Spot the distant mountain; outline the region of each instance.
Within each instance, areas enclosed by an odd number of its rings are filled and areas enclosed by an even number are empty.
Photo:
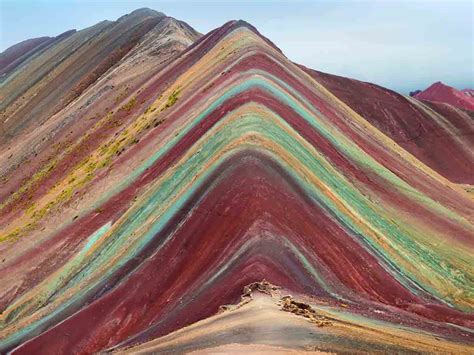
[[[193,352],[288,352],[312,351],[332,353],[467,353],[471,352],[474,303],[473,241],[473,112],[440,103],[407,97],[373,84],[319,72],[293,63],[252,25],[242,20],[232,20],[202,36],[186,23],[149,9],[141,9],[114,21],[105,21],[52,42],[29,57],[3,77],[0,87],[3,129],[0,133],[0,354],[90,354],[110,351],[177,354]]]
[[[425,102],[424,106],[418,101],[377,85],[321,72],[302,67],[306,71],[314,78],[373,125],[390,137],[401,146],[436,171],[454,182],[474,184],[474,176],[471,165],[466,163],[472,159],[471,140],[474,133],[473,120],[474,113],[470,114],[456,110],[436,102]],[[444,119],[436,119],[438,114]]]
[[[474,102],[473,91],[472,89],[458,90],[441,82],[436,82],[426,89],[418,93],[414,96],[418,99],[423,100],[435,102],[447,103],[456,107],[472,111],[474,111]]]

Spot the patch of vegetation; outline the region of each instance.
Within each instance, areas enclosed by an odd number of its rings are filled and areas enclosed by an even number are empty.
[[[94,171],[97,165],[97,163],[93,161],[92,161],[86,166],[85,171],[88,173],[90,173]]]
[[[4,241],[5,240],[13,240],[17,239],[22,231],[22,229],[21,228],[17,228],[10,233],[6,235],[1,237],[0,240]]]
[[[4,202],[0,204],[0,209],[3,209],[7,205],[18,199],[27,192],[33,187],[40,181],[48,176],[56,166],[57,161],[56,159],[51,161],[43,168],[39,171],[34,174],[27,182],[20,187],[20,189],[15,192]]]
[[[182,89],[178,88],[174,90],[168,98],[165,106],[164,109],[167,109],[171,107],[178,101],[180,92],[181,90]]]
[[[120,92],[115,98],[115,103],[117,103],[121,101],[127,94],[130,88],[128,85],[122,90],[121,94]]]
[[[157,108],[152,106],[154,105],[150,105],[145,111],[144,113],[147,114],[149,113],[153,113],[156,109]]]
[[[127,102],[127,103],[122,106],[121,107],[120,109],[125,111],[128,112],[129,112],[136,106],[137,102],[136,98],[134,97]]]
[[[59,206],[72,199],[75,194],[95,177],[98,169],[106,168],[111,164],[115,157],[119,156],[129,147],[139,142],[140,133],[151,128],[159,125],[167,119],[163,117],[152,117],[141,114],[132,124],[121,132],[116,132],[113,138],[103,143],[91,154],[85,157],[71,169],[67,175],[62,180],[55,183],[48,192],[51,197],[50,201],[43,205],[39,206],[34,202],[30,201],[30,205],[25,210],[29,223],[10,231],[7,235],[0,236],[0,240],[20,238],[24,234],[34,228],[42,218],[58,210]],[[13,201],[22,197],[27,198],[26,194],[52,173],[61,161],[61,157],[57,157],[49,160],[46,165],[23,184],[19,191],[14,192],[7,202],[0,203],[0,209]],[[63,144],[56,143],[54,147],[60,156],[66,156],[74,151],[78,153],[82,151],[84,143],[88,141],[91,136],[89,131],[77,142],[67,142]],[[95,132],[101,127],[113,127],[123,125],[110,111],[104,118],[95,123],[91,131]],[[169,96],[165,104],[161,103],[162,110],[172,107],[178,101],[181,90],[178,86]],[[119,109],[129,112],[138,104],[137,97],[133,97]],[[159,106],[150,105],[146,112],[154,112]],[[100,139],[107,139],[107,136],[99,136]]]

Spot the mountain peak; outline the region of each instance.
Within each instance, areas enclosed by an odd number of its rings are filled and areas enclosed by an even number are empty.
[[[153,18],[156,17],[162,17],[167,16],[163,13],[149,8],[143,7],[145,8],[140,8],[133,11],[117,19],[117,23],[118,22],[134,17],[146,18],[149,17]]]
[[[220,27],[210,32],[206,37],[213,37],[213,42],[216,42],[220,40],[230,33],[237,30],[246,30],[252,32],[259,37],[259,38],[279,52],[282,53],[281,49],[276,46],[272,41],[259,32],[257,28],[245,20],[240,19],[238,20],[230,20]]]
[[[431,85],[425,90],[418,93],[414,96],[418,99],[429,101],[446,103],[456,107],[469,110],[474,112],[474,98],[470,95],[466,93],[466,88],[464,91],[458,90],[455,88],[445,84],[440,81],[437,81]]]

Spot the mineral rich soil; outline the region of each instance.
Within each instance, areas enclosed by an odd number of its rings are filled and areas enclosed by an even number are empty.
[[[28,57],[1,78],[2,126],[0,144],[0,351],[16,354],[57,354],[137,351],[174,353],[220,351],[242,353],[307,352],[470,353],[473,348],[473,215],[473,113],[448,104],[406,97],[376,85],[314,71],[292,62],[273,43],[245,21],[231,21],[203,36],[185,23],[150,9],[140,9],[113,22],[109,21],[60,37]]]

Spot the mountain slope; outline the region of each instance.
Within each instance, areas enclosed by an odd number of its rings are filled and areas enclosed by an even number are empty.
[[[98,142],[94,135],[81,142],[84,132],[90,130],[90,132],[100,129],[102,135],[106,134],[101,119],[109,119],[114,106],[118,108],[127,103],[134,91],[155,73],[160,71],[171,60],[201,35],[188,26],[172,18],[161,16],[157,25],[150,30],[126,55],[80,95],[76,100],[51,117],[39,127],[33,131],[29,129],[16,133],[14,142],[0,152],[0,171],[3,184],[0,185],[0,199],[4,199],[20,187],[31,174],[43,164],[53,164],[57,159],[58,151],[78,143],[82,144],[81,154],[75,154],[76,159],[83,158]],[[112,126],[108,128],[112,130],[117,128]]]
[[[431,169],[366,120],[291,61],[249,24],[233,20],[206,35],[135,84],[88,125],[78,121],[77,139],[57,148],[55,158],[32,167],[25,179],[12,179],[13,192],[0,207],[2,273],[0,277],[2,306],[1,347],[17,353],[87,353],[126,348],[156,339],[215,315],[222,305],[239,302],[242,288],[261,289],[254,283],[265,279],[306,301],[333,308],[338,324],[351,320],[347,328],[360,338],[350,337],[338,327],[324,329],[330,334],[330,350],[371,351],[374,345],[387,350],[433,349],[469,351],[472,342],[473,276],[471,268],[473,200],[465,190]],[[301,349],[306,339],[287,337],[278,346]],[[303,330],[315,330],[310,316],[298,322]],[[234,332],[220,337],[220,345],[233,340]],[[259,333],[249,343],[267,345]],[[359,330],[368,323],[381,325],[365,332]],[[275,324],[287,325],[288,317],[276,317]],[[248,320],[235,313],[230,316],[245,325]],[[179,343],[166,351],[180,351]],[[186,351],[203,348],[191,345]]]
[[[79,96],[86,89],[130,51],[140,39],[163,19],[164,15],[153,10],[141,9],[121,18],[114,22],[105,21],[89,28],[73,34],[42,53],[32,58],[5,78],[0,89],[2,117],[2,141],[6,140],[26,129],[36,128]]]
[[[0,76],[3,76],[20,64],[28,57],[32,55],[52,40],[50,37],[40,37],[23,41],[15,45],[10,47],[0,54]]]
[[[474,111],[474,98],[464,92],[444,84],[441,82],[436,82],[426,89],[415,95],[417,99],[435,102],[447,103],[455,107],[467,110]]]
[[[291,296],[282,296],[286,291],[262,282],[255,288],[255,284],[244,287],[252,293],[245,293],[240,304],[225,307],[216,315],[158,339],[121,351],[117,353],[158,353],[177,352],[184,353],[190,351],[194,353],[248,353],[262,354],[310,352],[321,354],[362,352],[369,347],[371,352],[397,353],[434,352],[459,353],[466,349],[455,344],[423,334],[415,336],[409,328],[400,329],[385,321],[374,323],[361,312],[351,319],[344,318],[347,305],[330,305],[319,303],[313,298],[296,300]],[[341,340],[337,333],[343,333],[350,342]]]
[[[453,182],[467,184],[474,184],[473,160],[474,132],[474,112],[468,112],[438,103],[422,102],[417,101],[376,85],[320,72],[301,67],[309,74],[368,121],[421,161]]]

